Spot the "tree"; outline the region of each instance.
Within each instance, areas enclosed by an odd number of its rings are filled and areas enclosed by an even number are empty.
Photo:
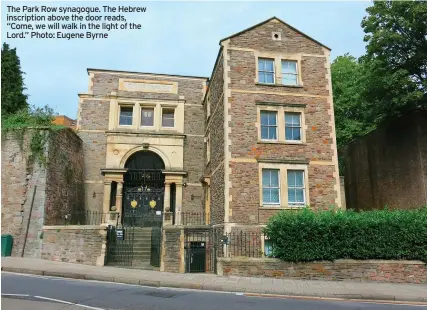
[[[369,132],[385,121],[415,108],[427,106],[427,2],[410,2],[380,1],[367,8],[368,15],[362,20],[362,26],[366,34],[364,39],[367,43],[365,55],[357,59],[347,54],[337,57],[333,62],[331,68],[337,135],[337,143],[339,148],[346,145],[356,138]]]
[[[366,122],[366,104],[362,96],[365,80],[364,81],[365,73],[364,66],[354,57],[348,54],[337,57],[333,62],[331,66],[332,82],[334,101],[334,106],[336,125],[336,131],[338,148],[344,146],[357,137],[362,135],[373,129],[372,124]]]
[[[21,71],[20,60],[16,53],[16,48],[11,49],[8,44],[4,43],[1,52],[1,77],[2,81],[1,86],[1,111],[3,116],[14,114],[20,110],[28,108],[27,97],[24,93],[25,87],[23,79],[23,72]]]
[[[406,2],[392,1],[379,1],[367,9],[368,15],[363,20],[361,24],[366,34],[363,41],[367,42],[366,53],[361,59],[365,66],[366,82],[362,95],[365,101],[369,103],[367,111],[367,119],[372,122],[378,124],[387,119],[405,112],[414,108],[427,105],[427,2],[421,1],[410,1]]]

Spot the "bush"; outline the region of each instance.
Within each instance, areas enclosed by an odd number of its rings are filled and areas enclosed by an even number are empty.
[[[2,121],[2,131],[5,132],[18,129],[23,129],[39,127],[53,127],[52,122],[54,118],[54,112],[50,107],[46,106],[41,108],[32,106],[27,109],[23,109],[19,111],[14,114],[3,116]]]
[[[397,260],[402,259],[427,261],[427,207],[414,210],[400,210],[390,211],[384,210],[363,212],[345,211],[336,211],[314,212],[307,208],[297,212],[282,211],[270,219],[265,232],[274,245],[273,250],[274,256],[290,262],[304,262],[320,260],[351,259],[384,259]]]

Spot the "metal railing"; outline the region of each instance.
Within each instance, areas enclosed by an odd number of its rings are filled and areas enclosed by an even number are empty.
[[[266,237],[262,232],[244,231],[237,232],[225,233],[221,238],[222,249],[220,251],[220,255],[224,257],[248,257],[257,258],[268,257],[272,255],[272,245]]]
[[[72,211],[70,212],[66,212],[61,214],[56,220],[56,225],[99,225],[105,222],[107,214],[100,211]]]
[[[210,222],[210,214],[205,212],[181,212],[181,225],[208,225]]]

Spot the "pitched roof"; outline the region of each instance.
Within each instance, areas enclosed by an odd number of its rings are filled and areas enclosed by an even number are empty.
[[[280,19],[274,16],[262,22],[252,26],[239,32],[220,40],[220,43],[231,38],[238,36],[257,27],[258,27],[275,19],[295,31],[299,33],[308,39],[328,49],[328,50],[332,50],[329,47],[316,40],[297,29]]]

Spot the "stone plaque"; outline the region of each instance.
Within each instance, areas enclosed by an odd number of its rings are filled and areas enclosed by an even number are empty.
[[[119,84],[121,90],[130,91],[148,92],[159,93],[177,93],[177,83],[175,82],[153,81],[137,80],[121,80]]]

